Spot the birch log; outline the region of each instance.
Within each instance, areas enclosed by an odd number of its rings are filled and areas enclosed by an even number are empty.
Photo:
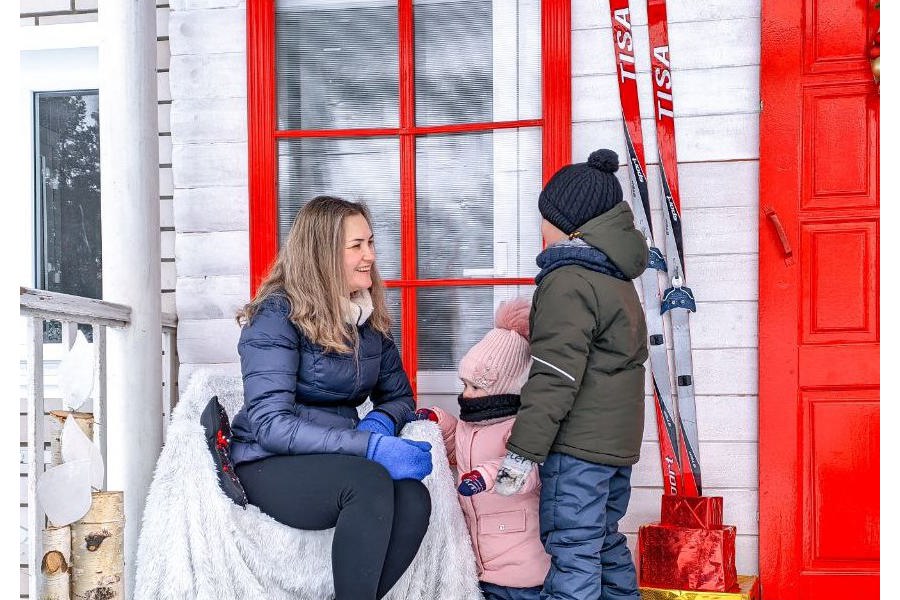
[[[43,543],[44,553],[40,568],[43,576],[41,581],[40,600],[70,600],[71,533],[69,526],[59,527],[50,526],[43,530]]]
[[[92,413],[72,412],[61,410],[55,410],[50,412],[52,418],[52,430],[50,433],[50,443],[51,461],[50,466],[56,466],[62,463],[61,450],[61,436],[63,427],[67,417],[71,414],[75,418],[76,423],[89,439],[93,439],[93,428],[94,422]]]
[[[80,520],[71,525],[72,555],[72,600],[124,600],[123,572],[124,568],[124,507],[123,492],[119,491],[92,492],[92,505],[87,514]]]

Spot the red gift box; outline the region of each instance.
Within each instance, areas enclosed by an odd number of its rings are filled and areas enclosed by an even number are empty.
[[[641,587],[727,592],[737,590],[737,576],[735,564],[735,550],[736,530],[735,526],[725,526],[720,529],[691,528],[654,523],[640,527],[638,539]]]
[[[667,525],[706,529],[721,529],[723,525],[723,498],[714,496],[691,496],[663,495],[661,507],[661,523]]]

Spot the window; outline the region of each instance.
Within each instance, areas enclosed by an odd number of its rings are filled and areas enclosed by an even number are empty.
[[[97,90],[66,92],[44,92],[35,94],[36,136],[35,153],[38,228],[38,285],[43,289],[92,298],[102,298],[101,262],[99,120]]]
[[[561,0],[270,0],[248,4],[251,237],[251,276],[254,288],[265,274],[301,205],[318,194],[332,194],[367,202],[374,216],[379,268],[388,285],[388,300],[406,369],[422,393],[453,394],[459,389],[454,374],[460,357],[491,328],[494,308],[504,299],[533,291],[534,258],[541,248],[537,197],[544,179],[570,159],[569,3]]]
[[[34,94],[35,151],[35,272],[37,288],[90,298],[102,298],[101,259],[99,120],[98,90],[56,92],[38,92]],[[54,320],[45,324],[45,341],[61,341],[60,324]],[[90,339],[90,327],[83,324],[82,328]]]

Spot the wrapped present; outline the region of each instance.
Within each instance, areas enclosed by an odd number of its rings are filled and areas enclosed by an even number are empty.
[[[737,590],[737,577],[735,563],[736,527],[727,525],[719,529],[688,528],[655,523],[641,526],[638,537],[640,572],[640,586],[645,587],[682,590],[729,592]]]
[[[739,575],[738,580],[738,589],[732,592],[678,590],[647,587],[640,588],[641,600],[760,600],[760,590],[759,579],[754,576]]]
[[[661,524],[693,528],[710,529],[721,529],[723,522],[723,498],[719,496],[693,496],[663,495],[661,507]]]

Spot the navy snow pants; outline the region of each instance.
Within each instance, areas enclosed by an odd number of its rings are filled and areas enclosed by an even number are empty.
[[[618,524],[627,509],[631,491],[630,480],[632,468],[590,463],[565,454],[551,453],[540,469],[541,484],[540,517],[541,539],[547,552],[551,557],[551,564],[540,600],[639,600],[635,566],[624,535],[618,531]]]
[[[542,587],[517,588],[500,586],[486,582],[481,582],[480,586],[485,600],[539,600]]]

